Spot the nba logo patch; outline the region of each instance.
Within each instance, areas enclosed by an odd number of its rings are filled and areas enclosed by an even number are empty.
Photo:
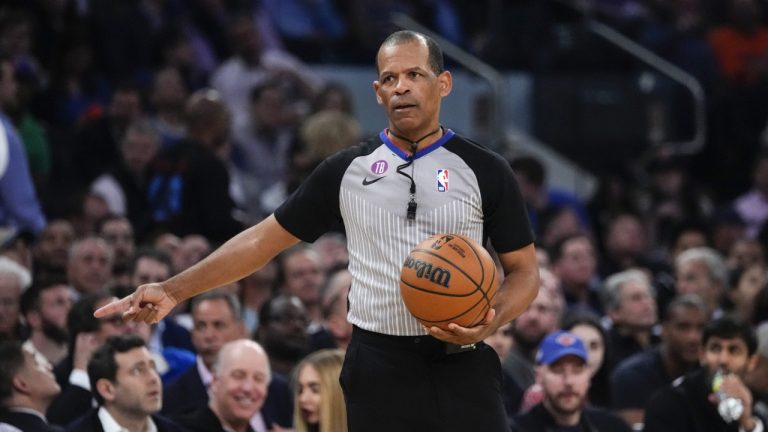
[[[437,192],[444,192],[448,191],[449,185],[449,173],[447,169],[437,169]]]

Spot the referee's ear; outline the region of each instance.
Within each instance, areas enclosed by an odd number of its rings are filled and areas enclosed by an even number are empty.
[[[383,105],[383,101],[379,94],[379,92],[380,84],[378,80],[374,80],[372,84],[376,97],[377,102],[379,105]]]
[[[438,84],[440,91],[440,96],[444,97],[448,96],[451,92],[452,88],[452,76],[450,72],[446,70],[439,74],[437,78],[438,80]]]

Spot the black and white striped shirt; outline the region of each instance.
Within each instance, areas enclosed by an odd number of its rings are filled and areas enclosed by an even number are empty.
[[[375,139],[338,153],[324,161],[274,214],[285,229],[302,240],[311,242],[339,222],[343,222],[347,234],[350,259],[349,270],[353,278],[349,299],[349,322],[366,330],[385,334],[405,336],[424,335],[425,331],[406,309],[400,296],[399,277],[404,260],[415,245],[436,233],[457,233],[470,237],[483,244],[489,237],[496,252],[509,252],[526,246],[534,240],[518,185],[507,162],[497,154],[448,130],[439,140],[416,153],[413,164],[401,171],[413,176],[416,186],[415,200],[418,206],[415,221],[406,218],[411,181],[397,171],[397,167],[407,162],[410,156],[390,141],[385,130]]]

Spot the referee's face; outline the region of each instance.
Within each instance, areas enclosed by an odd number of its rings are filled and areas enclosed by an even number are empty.
[[[429,66],[428,57],[428,48],[423,41],[413,41],[400,44],[382,46],[378,54],[379,79],[374,84],[377,100],[385,109],[389,118],[389,126],[394,132],[413,140],[417,139],[438,127],[441,98],[448,95],[451,91],[452,81],[450,73],[446,71],[436,75]]]

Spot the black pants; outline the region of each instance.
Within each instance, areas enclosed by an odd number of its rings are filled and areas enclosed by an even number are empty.
[[[483,343],[478,344],[476,349],[453,354],[446,354],[446,344],[429,336],[415,337],[388,336],[355,328],[346,355],[340,378],[345,397],[350,432],[487,432],[506,431],[510,429],[501,398],[501,372],[499,359],[495,351]]]

